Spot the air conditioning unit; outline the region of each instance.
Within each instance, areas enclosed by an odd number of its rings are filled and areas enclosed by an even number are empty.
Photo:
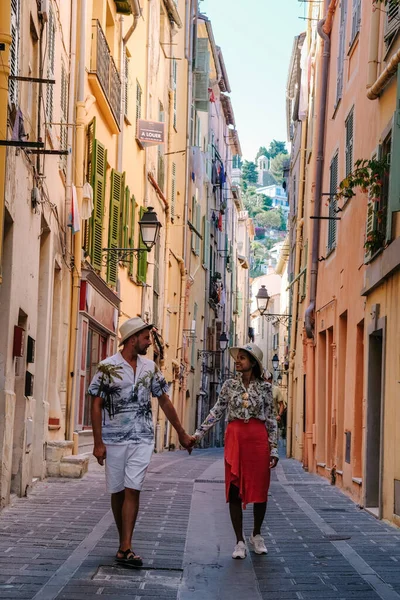
[[[41,16],[44,22],[48,22],[50,6],[50,0],[40,0],[39,7],[40,5],[39,13]]]

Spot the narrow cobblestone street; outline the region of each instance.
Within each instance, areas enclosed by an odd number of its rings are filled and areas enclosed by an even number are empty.
[[[269,548],[268,556],[251,555],[244,561],[233,561],[230,557],[234,543],[224,498],[222,450],[195,451],[190,457],[182,452],[154,455],[143,491],[141,510],[133,549],[144,557],[145,568],[135,571],[122,569],[113,565],[117,539],[101,468],[92,463],[88,476],[81,480],[51,479],[36,486],[27,498],[17,500],[0,514],[0,598],[89,600],[100,597],[105,599],[130,597],[136,600],[181,600],[198,599],[223,600],[234,597],[250,600],[303,600],[336,598],[342,600],[400,599],[400,532],[359,509],[337,489],[321,478],[305,473],[295,460],[282,459],[273,476],[267,518],[263,532]],[[252,509],[245,512],[245,533],[250,534]]]

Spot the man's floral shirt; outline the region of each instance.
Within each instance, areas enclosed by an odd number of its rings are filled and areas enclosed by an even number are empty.
[[[200,440],[206,433],[211,428],[220,420],[225,412],[228,422],[238,419],[247,422],[250,418],[255,418],[265,422],[268,433],[271,455],[271,457],[278,457],[277,442],[277,423],[275,417],[273,405],[272,386],[268,382],[258,379],[250,382],[249,386],[246,390],[240,373],[236,379],[229,379],[223,385],[218,400],[198,430],[195,432],[195,436]]]

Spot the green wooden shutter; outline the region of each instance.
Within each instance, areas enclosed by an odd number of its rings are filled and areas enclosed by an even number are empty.
[[[133,194],[130,200],[130,213],[129,228],[129,232],[128,247],[132,249],[135,247],[134,242],[135,219],[136,215],[136,202]],[[132,253],[130,256],[128,271],[129,276],[133,276],[134,257]]]
[[[203,229],[202,227],[203,235],[203,266],[208,270],[210,266],[210,224],[206,216],[203,216]]]
[[[139,253],[137,276],[137,281],[145,285],[147,276],[147,251]],[[146,210],[144,207],[140,207],[139,217],[141,219]],[[145,249],[146,247],[142,240],[140,235],[139,248]]]
[[[367,208],[366,231],[366,235],[365,239],[367,240],[369,235],[375,230],[375,217],[374,202],[369,198]],[[367,264],[371,258],[372,254],[371,250],[367,249],[365,253],[364,260]]]
[[[101,270],[102,262],[102,250],[103,246],[102,242],[103,228],[104,203],[105,191],[105,180],[107,160],[107,152],[104,145],[97,140],[93,141],[93,174],[94,208],[92,220],[91,249],[90,255],[93,267],[98,270]]]
[[[208,93],[209,84],[210,54],[208,48],[208,38],[197,38],[197,48],[195,64],[194,83],[194,101],[197,110],[207,112],[209,105],[209,91]]]
[[[87,127],[87,131],[86,136],[87,136],[86,151],[86,181],[90,183],[93,189],[94,189],[95,170],[93,169],[94,153],[94,146],[96,127],[96,118],[94,117]],[[93,214],[90,219],[84,221],[82,246],[85,252],[85,256],[91,256],[93,221]]]
[[[330,171],[330,190],[329,213],[329,217],[336,217],[337,215],[336,211],[337,207],[337,197],[336,197],[338,185],[338,152],[334,157],[331,162]],[[327,250],[329,251],[336,247],[336,239],[337,221],[332,219],[328,221],[328,233]]]
[[[108,248],[118,248],[120,241],[120,229],[121,203],[123,202],[124,192],[124,183],[125,175],[112,169],[111,176],[110,207],[108,239]],[[118,263],[117,256],[112,253],[109,253],[107,265],[107,282],[113,286],[116,286],[118,274]]]
[[[392,239],[392,232],[393,212],[400,212],[400,172],[398,168],[397,162],[400,156],[400,64],[397,70],[397,109],[394,114],[392,134],[391,162],[389,186],[389,197],[387,219],[386,240],[389,241]]]
[[[130,223],[129,218],[131,197],[129,186],[125,186],[125,191],[123,205],[123,211],[121,215],[122,219],[122,228],[121,243],[121,247],[125,248],[129,248],[129,233]]]

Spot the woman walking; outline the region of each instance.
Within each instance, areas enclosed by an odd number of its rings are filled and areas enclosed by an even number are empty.
[[[238,375],[235,379],[229,379],[223,384],[218,400],[203,423],[195,433],[194,437],[197,442],[218,422],[226,410],[228,423],[225,439],[225,474],[226,500],[229,504],[230,516],[237,540],[232,557],[236,559],[244,559],[246,555],[246,545],[243,533],[243,517],[242,508],[253,502],[254,523],[253,532],[249,539],[250,544],[257,554],[264,554],[268,552],[261,534],[261,527],[265,516],[270,478],[270,469],[275,467],[278,461],[277,440],[277,424],[274,416],[272,390],[271,385],[262,378],[263,367],[262,362],[263,352],[254,344],[247,344],[243,346],[231,348],[229,353],[234,358]]]

